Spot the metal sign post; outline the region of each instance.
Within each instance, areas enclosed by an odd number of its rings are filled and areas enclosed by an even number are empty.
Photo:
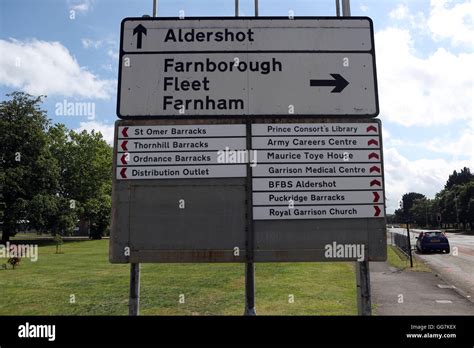
[[[407,245],[410,262],[410,266],[412,269],[413,265],[413,260],[411,242],[410,231],[409,227],[410,221],[407,214],[406,225],[407,223]]]
[[[245,277],[245,303],[244,316],[256,316],[255,301],[255,277],[254,252],[254,244],[253,213],[251,204],[248,201],[247,208],[246,231],[246,252]],[[251,170],[249,165],[247,168],[247,194],[251,196],[252,188]],[[251,121],[246,121],[247,145],[247,149],[251,149],[251,137],[248,136],[251,131]],[[258,0],[255,0],[255,16],[258,17]],[[236,17],[239,17],[238,8],[238,4],[239,0],[236,0]]]
[[[130,268],[130,284],[129,307],[129,316],[139,316],[140,282],[140,263],[131,263]]]
[[[358,314],[362,316],[370,316],[372,312],[371,307],[370,277],[369,266],[369,261],[363,261],[361,262],[356,262],[356,274],[357,294],[358,302],[357,300],[358,308]]]
[[[360,262],[356,262],[356,270],[357,288],[358,310],[358,314],[365,316],[371,315],[371,301],[370,278],[369,262],[367,258],[366,260]],[[350,0],[342,0],[342,11],[344,17],[351,17],[350,6]]]

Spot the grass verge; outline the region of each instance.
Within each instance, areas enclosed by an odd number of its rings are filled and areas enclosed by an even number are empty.
[[[389,245],[387,249],[388,254],[388,258],[387,260],[390,265],[396,268],[401,269],[405,271],[416,272],[432,272],[420,259],[416,258],[415,254],[413,252],[413,268],[410,267],[410,262],[409,258],[398,249],[397,247]]]
[[[16,269],[0,270],[0,284],[2,295],[0,299],[0,315],[128,315],[129,265],[109,264],[108,259],[108,240],[67,242],[62,247],[62,254],[55,254],[55,245],[44,245],[39,247],[37,263],[24,258]],[[141,268],[141,315],[242,315],[244,307],[244,264],[143,264]],[[256,265],[256,306],[258,315],[355,315],[357,311],[354,268],[351,263],[268,263]],[[180,295],[184,295],[184,304],[179,301]],[[6,259],[0,259],[0,265],[6,263]]]

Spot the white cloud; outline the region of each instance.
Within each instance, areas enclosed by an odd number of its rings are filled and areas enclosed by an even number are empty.
[[[359,7],[361,11],[365,13],[368,12],[369,8],[367,5],[361,4],[363,5],[359,5],[361,6]]]
[[[114,80],[103,80],[80,65],[77,61],[61,43],[36,40],[26,41],[11,40],[0,40],[0,51],[4,54],[0,55],[0,84],[13,88],[19,89],[34,95],[43,94],[53,96],[60,96],[99,99],[109,99],[115,90],[116,84]]]
[[[440,40],[447,39],[451,41],[452,45],[456,46],[463,45],[467,45],[472,49],[474,46],[474,0],[469,0],[463,3],[459,3],[451,6],[453,0],[431,0],[431,6],[430,17],[428,21],[428,26],[432,33],[435,40]]]
[[[474,161],[474,132],[471,128],[471,130],[467,130],[453,138],[444,136],[435,138],[431,140],[426,143],[426,147],[431,151],[436,153],[445,154],[451,155],[454,160],[461,158],[469,158],[472,164]]]
[[[119,55],[118,51],[112,49],[108,49],[107,54],[112,60],[114,60],[118,61],[119,57]]]
[[[473,71],[474,53],[464,53],[454,54],[443,48],[439,48],[432,54],[425,58],[417,57],[410,31],[391,27],[376,33],[376,48],[381,115],[390,121],[407,126],[419,126],[446,125],[456,121],[473,120]]]
[[[94,40],[86,38],[84,38],[80,40],[82,44],[85,49],[93,48],[97,49],[101,47],[103,43],[103,41],[101,40]]]
[[[390,18],[400,22],[404,28],[408,27],[415,30],[421,34],[429,34],[429,31],[426,18],[423,12],[418,12],[414,14],[409,9],[406,4],[400,4],[393,10],[389,14]]]
[[[455,170],[459,170],[464,167],[468,167],[472,168],[474,163],[470,160],[456,160],[448,161],[444,159],[434,159],[430,160],[424,159],[414,160],[410,161],[399,153],[395,148],[384,148],[384,158],[385,180],[387,201],[386,205],[388,213],[393,213],[395,209],[398,209],[399,202],[403,194],[410,192],[417,192],[423,194],[429,198],[433,198],[437,192],[443,189],[446,182],[450,174]]]
[[[90,0],[72,0],[74,1],[69,1],[69,6],[70,10],[77,11],[77,12],[86,13],[90,10],[92,9],[92,1]]]
[[[117,41],[104,39],[100,40],[94,40],[86,38],[81,39],[82,46],[86,49],[98,49],[102,47],[104,47],[106,51],[107,56],[113,61],[118,61],[119,57],[119,55],[116,42]]]
[[[410,12],[408,7],[404,4],[400,4],[400,5],[389,13],[389,17],[393,19],[402,20],[409,18]]]
[[[114,134],[114,125],[112,124],[110,125],[108,124],[95,121],[89,121],[85,122],[80,122],[80,126],[74,131],[79,132],[85,130],[90,133],[93,129],[94,130],[101,133],[104,139],[107,143],[111,145],[113,144]]]

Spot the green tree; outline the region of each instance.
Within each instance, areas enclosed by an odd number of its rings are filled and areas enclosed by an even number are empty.
[[[462,185],[468,183],[473,180],[474,180],[474,175],[471,173],[469,168],[465,167],[458,173],[456,170],[449,177],[447,183],[445,184],[445,188],[446,190],[450,190],[456,185]]]
[[[3,219],[2,243],[8,241],[10,237],[16,234],[22,220],[27,220],[29,205],[34,196],[38,200],[55,193],[59,177],[59,169],[49,150],[46,132],[50,124],[45,112],[40,107],[43,97],[34,97],[21,91],[6,95],[11,98],[0,103],[0,152],[2,152],[0,181],[1,195],[3,201],[1,206]]]
[[[470,207],[471,202],[474,198],[474,179],[464,185],[456,186],[455,185],[456,191],[455,201],[458,214],[459,220],[463,225],[464,229],[466,229],[468,223],[471,229],[473,228],[472,224],[474,220],[473,212]]]
[[[39,232],[49,232],[54,235],[70,235],[73,231],[76,224],[77,216],[75,210],[71,208],[70,201],[58,195],[36,195],[29,203],[27,217],[30,222],[29,225]]]
[[[426,199],[426,197],[422,194],[414,192],[409,192],[411,193],[407,193],[402,196],[402,204],[401,211],[398,211],[398,214],[402,216],[402,220],[404,221],[408,220],[409,221],[413,220],[413,217],[411,213],[411,210],[416,199]],[[397,210],[395,213],[397,214]]]
[[[437,226],[437,205],[436,200],[424,198],[425,199],[415,199],[412,207],[410,211],[410,214],[417,225],[425,227],[433,227]]]
[[[69,131],[66,141],[63,135],[57,135],[56,139],[60,139],[60,143],[65,142],[57,151],[62,168],[61,172],[62,180],[62,191],[64,196],[78,203],[76,209],[79,218],[82,222],[80,226],[91,226],[91,236],[98,239],[103,235],[110,223],[111,205],[112,163],[112,147],[106,143],[101,134],[93,131],[89,133],[85,131],[79,133]],[[56,128],[55,132],[60,133],[64,131]]]

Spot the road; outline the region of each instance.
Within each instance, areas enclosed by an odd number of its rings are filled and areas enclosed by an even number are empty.
[[[443,254],[439,253],[431,254],[420,254],[416,251],[416,256],[423,260],[427,265],[447,283],[451,286],[454,286],[457,291],[474,303],[474,235],[466,235],[455,233],[446,233],[450,244],[451,250],[451,254]],[[412,247],[415,248],[416,242],[416,238],[422,230],[415,229],[411,235],[411,239]],[[406,230],[401,228],[389,228],[388,231],[390,232],[406,234]]]

